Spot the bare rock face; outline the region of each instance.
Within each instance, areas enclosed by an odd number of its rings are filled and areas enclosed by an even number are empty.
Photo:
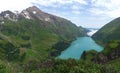
[[[0,20],[8,19],[13,21],[17,21],[18,16],[16,16],[18,15],[8,10],[7,11],[1,12],[0,16]]]
[[[36,19],[40,20],[54,23],[54,22],[58,21],[62,21],[64,19],[59,17],[58,17],[54,15],[49,14],[42,11],[38,8],[35,6],[31,7],[30,7],[25,10],[24,10],[19,14],[21,15],[25,18],[30,19]]]

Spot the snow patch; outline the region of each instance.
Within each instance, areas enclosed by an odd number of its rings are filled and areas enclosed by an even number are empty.
[[[4,24],[6,22],[2,21],[1,24]]]
[[[12,21],[17,21],[17,16],[10,17],[10,14],[6,14],[5,13],[4,18],[6,18]],[[4,22],[3,21],[3,23],[4,23]]]
[[[27,19],[32,19],[28,16],[26,16]]]
[[[31,19],[29,13],[30,12],[24,11],[23,10],[23,14],[25,18],[30,19]]]
[[[8,18],[9,16],[9,14],[5,14],[5,16],[3,17]]]
[[[36,14],[38,12],[34,11],[33,10],[33,14]]]
[[[50,18],[45,18],[45,21],[50,21]]]

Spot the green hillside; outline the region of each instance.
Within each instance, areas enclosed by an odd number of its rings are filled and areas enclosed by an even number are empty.
[[[74,68],[76,69],[72,70],[74,72],[73,73],[118,73],[120,72],[120,18],[118,18],[114,20],[110,22],[104,26],[97,32],[91,37],[97,42],[97,43],[102,45],[104,46],[104,50],[100,52],[99,53],[93,50],[88,51],[84,51],[81,57],[81,61],[80,59],[79,63],[75,63],[75,66],[73,62],[72,64],[72,68]],[[71,69],[71,66],[69,66],[69,68],[68,73],[71,73],[72,73],[72,72],[70,72],[71,70],[70,67]],[[65,63],[64,63],[64,66],[68,65]],[[61,66],[60,64],[59,68]],[[66,62],[69,63],[71,62]],[[63,67],[65,68],[67,67]],[[74,67],[78,67],[76,68]]]
[[[0,14],[0,73],[17,73],[24,70],[24,68],[30,67],[32,67],[27,65],[30,65],[28,64],[33,62],[36,63],[41,63],[47,60],[57,56],[70,45],[70,43],[78,37],[80,36],[84,36],[86,35],[86,31],[81,27],[78,27],[70,21],[63,18],[59,17],[43,12],[36,7],[33,6],[25,10],[24,10],[18,15],[15,14],[10,11],[5,11]],[[33,15],[32,10],[36,11],[36,14],[34,14]],[[5,17],[6,13],[9,16]],[[24,14],[26,14],[27,12],[28,16]],[[31,66],[33,67],[35,67],[35,66]],[[28,67],[25,67],[26,66]]]
[[[10,20],[5,20],[4,26],[3,24],[1,30],[0,35],[1,39],[1,43],[2,45],[2,41],[6,41],[6,42],[10,43],[16,47],[18,47],[21,52],[25,52],[28,59],[29,58],[35,58],[40,59],[44,57],[46,58],[48,56],[50,49],[52,46],[54,44],[60,41],[61,40],[63,40],[68,41],[73,40],[78,36],[82,36],[84,35],[80,33],[83,31],[80,32],[78,28],[74,25],[72,25],[72,23],[68,22],[70,23],[65,23],[65,27],[62,22],[62,27],[59,23],[60,26],[56,25],[56,27],[52,27],[54,26],[52,24],[43,22],[44,21],[36,20],[30,20],[25,19],[21,20],[17,22],[9,21]],[[49,25],[47,26],[46,24],[47,24]]]
[[[92,52],[87,53],[85,53],[84,57],[87,57],[89,57],[86,59],[86,60],[90,58],[90,60],[94,62],[95,63],[99,64],[103,64],[106,68],[107,67],[111,66],[112,67],[111,70],[115,70],[117,72],[113,72],[109,70],[110,72],[107,73],[119,73],[120,69],[120,61],[119,63],[120,59],[120,18],[117,18],[113,20],[104,26],[97,32],[91,37],[96,40],[96,42],[104,46],[104,50],[99,53],[95,54],[93,54],[92,58],[87,56],[89,56],[90,55],[88,54]]]
[[[107,43],[112,40],[119,40],[120,38],[120,18],[117,18],[107,24],[103,27],[91,37],[97,41],[97,42],[102,43]]]
[[[33,6],[28,8],[17,15],[9,11],[2,12],[0,15],[0,73],[119,73],[120,71],[120,62],[119,64],[120,57],[120,53],[119,55],[120,49],[120,42],[119,31],[120,23],[119,25],[120,18],[118,18],[112,21],[106,25],[95,34],[92,37],[99,43],[101,43],[105,45],[105,49],[101,52],[99,53],[93,50],[88,51],[84,51],[82,55],[81,60],[67,59],[69,60],[56,59],[55,57],[61,54],[62,51],[69,47],[72,41],[81,36],[86,36],[86,34],[87,30],[81,27],[78,27],[70,21],[63,18],[52,15],[44,12]],[[6,13],[9,16],[5,17]],[[32,12],[35,11],[36,15]]]

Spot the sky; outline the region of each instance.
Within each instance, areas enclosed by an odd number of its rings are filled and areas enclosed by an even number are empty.
[[[0,12],[3,11],[7,10],[16,11],[16,10],[20,12],[21,11],[24,9],[25,9],[31,6],[36,6],[41,9],[41,10],[46,12],[49,13],[65,18],[71,21],[77,25],[77,26],[81,26],[87,28],[100,28],[112,20],[118,17],[120,17],[120,0],[1,0],[0,3]]]

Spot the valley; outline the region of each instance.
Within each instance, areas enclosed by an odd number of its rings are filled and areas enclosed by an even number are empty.
[[[15,13],[11,11],[7,10],[0,13],[0,73],[119,73],[120,71],[120,41],[120,34],[119,30],[120,26],[120,18],[117,18],[107,24],[101,28],[99,29],[88,28],[84,28],[73,23],[71,21],[61,17],[47,13],[41,10],[35,6],[33,6],[23,10],[19,13]]]

